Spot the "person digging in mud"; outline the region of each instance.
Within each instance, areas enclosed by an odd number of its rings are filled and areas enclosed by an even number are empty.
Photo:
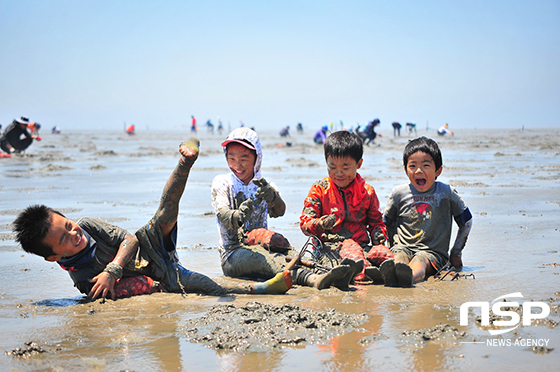
[[[388,248],[383,245],[386,237],[386,231],[379,208],[379,202],[374,188],[365,182],[358,172],[363,162],[363,141],[354,133],[346,131],[337,131],[328,137],[324,145],[324,154],[327,165],[328,177],[314,183],[311,188],[304,202],[304,206],[300,219],[300,227],[304,234],[315,236],[323,242],[323,248],[327,252],[314,252],[322,264],[326,265],[331,261],[352,266],[348,281],[382,283],[382,278],[378,268],[372,265],[366,257],[366,251],[373,264],[378,265],[380,257],[393,256]]]
[[[270,279],[285,269],[287,254],[295,258],[298,254],[290,246],[288,241],[282,236],[267,229],[268,216],[275,218],[284,215],[286,206],[276,186],[261,177],[262,151],[261,144],[256,132],[248,128],[243,127],[233,130],[222,144],[227,163],[232,173],[215,176],[212,185],[212,204],[215,212],[220,239],[219,244],[222,271],[227,277],[242,278]],[[294,284],[324,289],[344,279],[351,268],[347,265],[341,265],[324,274],[316,274],[306,268],[297,266],[291,272]]]
[[[419,282],[440,270],[448,261],[457,271],[462,269],[462,252],[472,225],[472,215],[455,189],[449,185],[436,181],[443,171],[441,151],[434,140],[424,137],[419,137],[409,142],[405,147],[403,155],[404,170],[411,183],[397,186],[393,189],[384,211],[384,221],[387,227],[389,244],[395,256],[394,260],[387,260],[381,264],[380,269],[387,286],[411,287],[415,283]],[[450,253],[448,254],[453,218],[458,226],[457,236]]]
[[[261,294],[284,293],[292,286],[290,274],[281,272],[267,282],[242,284],[236,283],[219,284],[204,275],[185,269],[179,261],[176,250],[177,224],[179,205],[191,169],[199,154],[199,139],[192,138],[180,145],[179,150],[181,156],[176,167],[165,184],[158,209],[150,221],[133,235],[118,227],[93,218],[82,218],[77,223],[68,219],[60,213],[43,205],[33,205],[21,212],[14,222],[14,230],[17,240],[25,251],[44,257],[46,261],[56,262],[68,272],[78,290],[93,299],[101,297],[117,298],[160,290],[168,292],[220,295],[231,293],[242,294]]]
[[[6,154],[21,153],[27,149],[31,145],[34,140],[40,141],[39,130],[42,126],[37,123],[30,123],[28,117],[15,118],[12,123],[7,127],[0,137],[0,147]]]

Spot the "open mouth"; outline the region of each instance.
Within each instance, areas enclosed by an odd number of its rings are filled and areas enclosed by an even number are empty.
[[[84,234],[79,233],[78,236],[79,237],[78,242],[76,245],[76,247],[79,247],[83,241],[84,236],[82,235]]]
[[[415,181],[418,186],[421,187],[425,186],[427,181],[425,180],[427,179],[420,178],[418,179],[415,180]]]

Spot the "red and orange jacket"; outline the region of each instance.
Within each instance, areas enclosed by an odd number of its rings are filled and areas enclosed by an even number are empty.
[[[352,239],[361,245],[370,244],[370,235],[378,231],[386,235],[386,228],[383,222],[382,215],[379,209],[380,205],[374,188],[365,182],[365,180],[357,173],[355,179],[346,189],[340,189],[327,177],[317,182],[312,186],[304,203],[304,208],[300,220],[300,229],[307,235],[313,235],[325,242],[329,241],[326,234],[335,234]],[[336,215],[336,223],[331,231],[325,231],[319,224],[320,217],[331,214]]]

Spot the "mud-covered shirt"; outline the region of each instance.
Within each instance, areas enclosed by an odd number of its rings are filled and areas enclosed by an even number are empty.
[[[430,190],[422,193],[416,190],[412,184],[404,184],[396,186],[392,191],[384,211],[384,219],[387,229],[390,247],[405,246],[413,249],[433,251],[447,260],[452,229],[453,218],[462,214],[467,207],[455,189],[449,185],[436,181]]]
[[[68,272],[76,287],[81,293],[88,294],[95,283],[90,283],[90,280],[101,273],[106,268],[107,264],[113,261],[119,249],[127,234],[126,230],[98,219],[86,217],[79,220],[77,223],[89,236],[88,245],[88,249],[95,249],[95,253],[89,261],[79,267],[64,267]],[[123,277],[142,275],[141,271],[134,269],[134,264],[126,265],[123,269]]]
[[[219,210],[234,210],[239,209],[241,203],[250,198],[255,200],[254,196],[258,188],[252,180],[246,185],[233,173],[217,175],[212,182],[211,193],[212,203],[216,216],[217,227],[220,235],[219,244],[219,249],[222,267],[234,250],[240,247],[240,243],[237,229],[230,226],[225,226],[218,217]],[[256,132],[248,128],[238,128],[231,132],[227,139],[247,142],[255,148],[256,156],[253,172],[253,179],[257,179],[261,178],[261,168],[263,156],[261,143]],[[253,211],[250,218],[242,227],[246,232],[259,228],[267,228],[268,216],[277,217],[268,208],[266,203],[263,199],[259,204],[255,202]],[[279,190],[273,183],[269,182],[269,184],[279,195]],[[224,154],[227,162],[227,147],[223,147]]]
[[[304,202],[304,208],[300,217],[300,228],[307,235],[311,234],[326,242],[330,241],[328,233],[341,236],[347,239],[352,239],[362,246],[370,243],[370,235],[376,232],[386,233],[378,198],[373,187],[365,182],[365,180],[357,173],[355,180],[347,187],[343,189],[337,187],[329,177],[316,182],[311,188]],[[319,219],[323,216],[332,214],[336,216],[336,222],[332,230],[326,233],[319,224]]]
[[[240,204],[244,201],[251,198],[255,199],[254,195],[258,188],[252,181],[247,185],[242,182],[234,175],[230,173],[216,176],[213,181],[212,186],[212,205],[217,215],[219,210],[226,209],[234,210],[239,208]],[[222,265],[232,252],[239,247],[238,229],[229,228],[223,225],[217,217],[217,225],[220,237],[219,245],[219,249]],[[245,232],[260,228],[268,228],[268,210],[266,202],[264,200],[259,203],[255,203],[251,218],[242,226]],[[278,188],[272,183],[268,184],[279,194]]]

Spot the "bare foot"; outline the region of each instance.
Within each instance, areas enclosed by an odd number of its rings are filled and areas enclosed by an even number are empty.
[[[374,283],[375,284],[384,284],[384,279],[379,268],[374,266],[370,266],[365,268],[365,275],[371,279]]]
[[[397,287],[398,285],[398,280],[395,271],[395,263],[393,259],[388,259],[383,262],[380,266],[380,271],[383,277],[385,284],[385,286],[392,287]]]
[[[195,137],[191,137],[190,139],[181,143],[179,147],[179,152],[181,153],[183,162],[187,164],[192,165],[196,160],[198,158],[199,152],[200,141]]]
[[[395,262],[395,273],[400,287],[408,288],[413,286],[413,275],[412,268],[408,265],[402,262]]]
[[[340,280],[348,274],[351,270],[350,266],[346,265],[339,265],[330,270],[328,273],[316,276],[316,279],[314,285],[317,289],[321,290],[327,288],[328,288],[336,282]]]

